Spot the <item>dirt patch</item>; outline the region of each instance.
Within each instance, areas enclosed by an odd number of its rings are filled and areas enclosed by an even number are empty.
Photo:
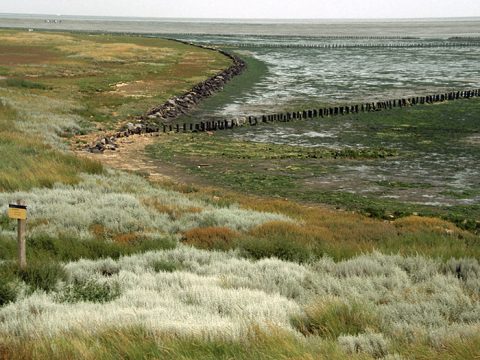
[[[99,161],[106,166],[116,169],[134,172],[139,172],[148,176],[148,179],[152,181],[173,181],[185,183],[194,180],[184,175],[182,171],[170,165],[164,163],[158,160],[153,160],[149,159],[145,152],[145,147],[154,143],[158,135],[142,134],[118,139],[117,143],[119,146],[116,151],[107,151],[101,154],[94,154],[81,149],[74,150],[79,156],[88,158]]]
[[[139,97],[150,98],[154,97],[170,88],[177,86],[179,82],[175,80],[167,80],[163,81],[153,80],[138,80],[132,82],[126,83],[124,82],[115,84],[114,86],[115,90],[109,92],[109,94],[125,97]]]

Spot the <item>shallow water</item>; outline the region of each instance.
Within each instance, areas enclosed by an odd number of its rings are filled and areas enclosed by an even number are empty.
[[[238,115],[252,115],[275,112],[282,109],[289,110],[307,108],[313,105],[320,106],[339,103],[344,104],[399,98],[409,96],[480,87],[480,42],[479,46],[418,48],[252,48],[242,49],[240,54],[247,54],[266,64],[269,70],[253,87],[236,95],[234,100],[222,106],[206,107],[203,114],[210,116],[232,117]],[[262,41],[268,43],[272,38],[257,38],[257,42]],[[200,40],[196,37],[189,37],[194,43]]]

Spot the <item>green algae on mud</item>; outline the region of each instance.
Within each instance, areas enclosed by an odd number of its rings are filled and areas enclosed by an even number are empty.
[[[417,213],[422,215],[437,216],[447,219],[466,229],[479,231],[480,208],[478,204],[480,157],[480,148],[476,142],[468,140],[478,133],[478,115],[480,111],[480,99],[471,99],[441,104],[418,106],[387,111],[345,115],[338,117],[239,128],[232,131],[220,131],[211,136],[200,134],[187,135],[183,138],[163,137],[147,149],[149,156],[169,161],[216,185],[248,193],[288,198],[305,202],[324,203],[362,212],[371,216],[388,219]],[[325,149],[330,149],[321,156],[309,156]],[[351,152],[352,156],[341,156],[345,153]]]

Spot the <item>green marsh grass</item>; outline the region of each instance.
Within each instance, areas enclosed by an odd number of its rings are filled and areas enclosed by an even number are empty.
[[[82,172],[93,174],[103,173],[103,168],[100,163],[87,159],[78,158],[71,154],[59,151],[46,144],[35,134],[24,134],[17,130],[15,123],[19,115],[17,111],[0,100],[0,153],[2,157],[0,164],[0,191],[26,190],[35,187],[51,187],[57,182],[72,184],[79,182],[78,174]]]
[[[57,146],[66,148],[67,138],[80,133],[91,132],[99,122],[103,127],[116,128],[120,121],[130,120],[171,97],[184,92],[200,81],[222,70],[230,64],[230,59],[218,53],[163,39],[155,39],[132,36],[95,35],[41,32],[9,31],[0,31],[0,51],[2,55],[1,71],[9,76],[0,83],[0,191],[28,190],[34,187],[52,187],[55,183],[76,184],[81,173],[97,174],[103,172],[101,164],[95,161],[76,157],[65,151],[58,151]]]
[[[10,78],[5,80],[4,81],[5,85],[9,87],[15,87],[28,89],[32,89],[47,90],[51,89],[50,87],[44,84],[27,80],[21,79]],[[1,81],[0,84],[1,86]]]
[[[337,339],[340,335],[356,335],[370,331],[378,331],[380,327],[380,318],[368,304],[364,304],[352,302],[351,303],[343,302],[339,299],[331,299],[333,300],[321,301],[312,304],[305,309],[305,314],[292,318],[292,325],[302,333],[307,336],[316,335],[325,338]]]
[[[13,341],[0,344],[0,356],[14,360],[27,358],[34,359],[99,359],[103,360],[112,359],[208,359],[214,360],[221,359],[238,359],[242,360],[263,359],[326,359],[339,360],[348,357],[354,360],[367,359],[373,359],[365,354],[354,354],[348,355],[334,342],[318,338],[313,341],[305,341],[286,333],[272,326],[268,331],[253,328],[246,339],[238,341],[215,339],[207,340],[163,334],[155,334],[141,327],[105,330],[94,336],[80,333],[76,333],[54,338],[45,338],[38,340],[24,340],[22,344]]]

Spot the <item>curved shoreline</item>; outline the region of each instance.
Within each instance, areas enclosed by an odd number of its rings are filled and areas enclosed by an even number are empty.
[[[174,39],[168,39],[168,40],[217,52],[231,59],[233,63],[230,67],[222,71],[216,75],[196,85],[189,91],[180,96],[169,99],[162,105],[154,107],[147,111],[146,115],[141,117],[141,120],[148,125],[148,120],[154,120],[155,123],[162,122],[170,122],[174,120],[179,116],[187,113],[201,101],[206,98],[211,96],[216,92],[222,89],[224,85],[236,76],[240,75],[246,68],[246,63],[239,57],[219,49],[201,45],[198,45]]]
[[[115,150],[116,146],[116,139],[136,134],[153,133],[161,131],[162,127],[164,132],[168,123],[171,128],[171,123],[180,116],[186,114],[195,108],[202,100],[211,96],[223,88],[225,84],[237,76],[243,73],[247,66],[245,62],[239,57],[219,49],[174,39],[166,39],[173,41],[192,46],[217,52],[231,59],[233,63],[231,66],[217,74],[197,84],[193,88],[182,95],[171,98],[161,105],[149,109],[146,114],[138,118],[137,124],[128,123],[125,128],[112,135],[103,137],[93,144],[87,147],[88,152],[101,153],[106,150]],[[186,124],[182,127],[186,132]],[[176,129],[179,131],[178,124]]]
[[[480,89],[472,89],[455,91],[422,96],[417,96],[358,104],[302,110],[298,111],[266,114],[255,116],[243,116],[235,118],[212,121],[202,121],[195,123],[172,124],[181,115],[187,114],[192,110],[203,100],[213,95],[222,89],[224,85],[235,77],[243,73],[246,68],[246,63],[241,58],[220,49],[176,39],[167,39],[184,44],[218,52],[232,60],[233,65],[214,76],[196,85],[189,91],[180,96],[176,96],[168,100],[163,104],[152,108],[139,118],[136,124],[129,123],[122,129],[111,135],[104,136],[94,143],[87,146],[86,150],[95,153],[101,153],[107,150],[113,150],[117,149],[116,139],[138,134],[166,132],[199,132],[225,130],[243,126],[255,126],[261,123],[284,122],[306,119],[329,117],[354,113],[389,110],[398,107],[404,107],[422,104],[431,104],[480,96]]]

